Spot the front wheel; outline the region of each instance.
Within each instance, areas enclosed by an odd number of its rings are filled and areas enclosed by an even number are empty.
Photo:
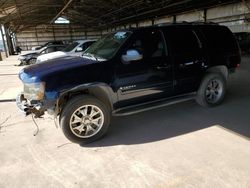
[[[95,141],[103,136],[107,132],[110,122],[110,113],[107,107],[100,101],[92,96],[88,96],[84,95],[85,96],[79,96],[74,98],[70,100],[64,108],[61,114],[60,119],[60,125],[65,136],[72,142],[84,144],[89,143]]]
[[[36,63],[36,59],[33,58],[28,61],[28,65],[31,65]]]
[[[219,104],[223,101],[226,91],[226,81],[224,77],[221,74],[217,73],[210,73],[206,75],[202,81],[199,89],[198,90],[196,99],[197,103],[201,105],[206,107],[210,107],[215,106]]]

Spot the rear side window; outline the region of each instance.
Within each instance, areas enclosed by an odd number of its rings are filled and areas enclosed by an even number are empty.
[[[174,53],[178,53],[192,51],[196,51],[200,49],[201,47],[201,45],[199,39],[198,40],[197,36],[194,31],[190,29],[180,28],[170,28],[165,31],[165,32],[167,40],[171,43],[172,50]]]
[[[233,49],[237,48],[237,44],[235,39],[233,35],[230,31],[230,30],[225,27],[216,26],[212,26],[208,27],[209,26],[205,26],[201,27],[201,30],[205,36],[210,47],[213,48],[226,50],[224,49]]]
[[[56,51],[60,51],[64,49],[66,47],[62,46],[58,46],[56,49]]]

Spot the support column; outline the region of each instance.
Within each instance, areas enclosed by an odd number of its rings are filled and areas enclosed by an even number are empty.
[[[177,19],[175,14],[173,17],[173,23],[176,23]]]
[[[1,29],[1,33],[4,47],[4,50],[7,58],[9,56],[7,46],[6,47],[5,34],[3,28],[5,26],[1,25],[0,24]]]
[[[8,30],[4,27],[6,39],[9,52],[10,55],[14,55],[14,51],[12,42],[11,37],[9,31],[10,30]]]
[[[37,32],[37,28],[35,26],[35,34],[36,38],[37,46],[39,46],[38,36]]]
[[[207,9],[204,9],[204,19],[203,17],[205,24],[207,21]]]
[[[70,40],[73,41],[72,29],[71,24],[69,24],[69,28]]]
[[[85,39],[89,38],[87,36],[87,31],[85,29]]]
[[[53,36],[54,42],[56,40],[54,28],[54,25],[52,23],[52,28]]]

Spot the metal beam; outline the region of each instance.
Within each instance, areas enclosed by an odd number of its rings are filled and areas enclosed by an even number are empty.
[[[52,23],[50,24],[54,23],[55,20],[64,12],[73,1],[74,0],[69,0],[67,3],[56,16],[52,19],[50,23]]]

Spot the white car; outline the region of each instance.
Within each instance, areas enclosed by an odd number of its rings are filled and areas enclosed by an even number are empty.
[[[53,52],[51,53],[38,56],[37,59],[36,63],[41,63],[48,60],[62,57],[69,56],[82,56],[83,51],[85,51],[89,46],[95,42],[97,41],[95,40],[78,40],[80,41],[75,41],[70,44],[64,49],[61,51]]]

